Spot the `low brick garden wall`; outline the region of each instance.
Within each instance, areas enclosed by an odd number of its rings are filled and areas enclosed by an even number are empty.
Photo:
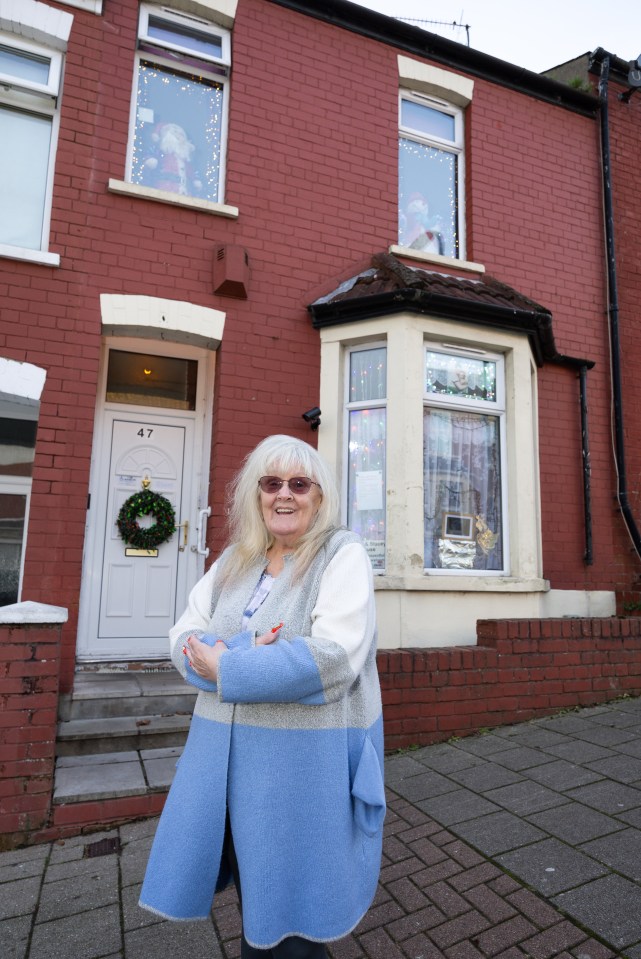
[[[379,651],[378,664],[383,696],[386,750],[423,745],[471,734],[481,729],[521,722],[569,708],[600,703],[625,695],[641,695],[641,619],[607,618],[603,619],[487,620],[477,622],[477,646]]]
[[[386,749],[390,751],[415,745],[427,745],[488,728],[521,722],[569,708],[597,704],[625,695],[641,695],[641,619],[608,618],[543,620],[479,621],[477,628],[478,646],[379,651],[378,662],[383,698]],[[59,685],[61,624],[30,622],[15,624],[0,623],[0,849],[90,831],[112,823],[159,814],[165,794],[125,797],[107,802],[67,804],[57,808],[52,805]]]

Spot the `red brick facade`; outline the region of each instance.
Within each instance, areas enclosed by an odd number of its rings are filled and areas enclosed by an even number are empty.
[[[73,679],[92,449],[102,349],[100,294],[145,295],[193,303],[226,313],[225,335],[217,355],[210,472],[212,514],[208,540],[214,554],[224,540],[224,488],[248,449],[268,433],[288,433],[314,440],[300,413],[318,402],[320,370],[319,340],[306,306],[397,241],[399,53],[474,80],[474,96],[466,112],[465,195],[468,259],[550,310],[558,352],[595,361],[588,382],[594,564],[585,565],[581,445],[577,373],[566,366],[544,365],[538,372],[542,575],[558,590],[610,590],[630,600],[638,595],[640,569],[615,501],[616,480],[611,447],[609,354],[597,100],[573,98],[559,85],[544,97],[535,77],[519,86],[461,47],[450,62],[410,49],[400,36],[423,37],[418,29],[376,37],[360,30],[358,8],[337,3],[350,29],[270,0],[239,0],[234,24],[225,201],[240,210],[235,219],[109,191],[109,179],[124,180],[139,6],[136,0],[106,0],[101,16],[51,0],[42,0],[52,9],[74,14],[65,63],[49,248],[61,255],[60,267],[0,258],[0,357],[30,363],[47,370],[38,426],[22,598],[68,608],[69,620],[62,631],[60,687],[68,690]],[[638,625],[613,620],[618,639],[585,639],[581,622],[528,625],[528,635],[517,640],[505,625],[481,627],[479,649],[381,652],[390,746],[427,741],[491,725],[626,691],[641,692],[631,658],[638,656]],[[624,104],[616,99],[622,83],[613,80],[611,108],[623,355],[635,357],[641,322],[635,313],[640,293],[637,249],[641,218],[641,199],[636,184],[641,138],[641,95]],[[37,674],[20,652],[21,672],[11,662],[12,639],[2,653],[6,672],[3,696],[17,695],[31,679],[43,687],[28,705],[29,729],[39,714],[54,716],[57,678]],[[225,243],[246,249],[251,269],[247,300],[212,293],[213,252]],[[641,413],[634,363],[623,370],[632,506],[640,509],[641,443],[635,427]],[[28,754],[9,738],[2,747],[5,763],[50,762],[51,756]],[[31,804],[34,818],[47,812],[36,791]],[[568,672],[547,678],[549,664]],[[23,800],[15,815],[33,814]]]

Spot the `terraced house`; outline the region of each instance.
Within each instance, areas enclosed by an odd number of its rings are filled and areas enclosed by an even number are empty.
[[[4,146],[0,184],[0,729],[0,832],[25,837],[156,811],[164,789],[144,764],[177,747],[188,710],[167,666],[167,630],[184,607],[189,590],[225,542],[225,487],[247,451],[269,433],[291,433],[315,443],[335,468],[342,490],[344,524],[363,535],[375,572],[388,745],[407,745],[641,689],[638,624],[641,535],[638,343],[641,109],[639,66],[599,48],[552,76],[542,76],[341,0],[0,0],[0,123]],[[90,796],[63,789],[68,753],[133,753],[140,784]],[[120,734],[98,732],[106,706]],[[156,512],[139,512],[143,490]]]

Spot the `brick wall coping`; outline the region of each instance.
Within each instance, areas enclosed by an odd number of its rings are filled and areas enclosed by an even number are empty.
[[[24,625],[35,624],[44,624],[65,623],[68,618],[68,612],[66,608],[30,601],[23,602],[0,607],[0,624]]]

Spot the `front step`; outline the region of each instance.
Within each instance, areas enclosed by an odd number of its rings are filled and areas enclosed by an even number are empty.
[[[89,719],[78,719],[60,723],[58,727],[56,752],[58,756],[86,756],[90,754],[96,754],[180,746],[184,744],[190,723],[190,715],[163,715],[123,716]]]
[[[119,671],[114,673],[96,672],[81,672],[76,674],[72,693],[60,697],[60,720],[64,721],[131,716],[143,716],[178,714],[191,714],[197,694],[193,687],[189,686],[176,671],[172,670],[149,673]]]
[[[56,804],[146,795],[167,790],[186,738],[197,692],[171,668],[149,672],[130,670],[80,672],[76,674],[73,691],[61,699],[56,749],[56,768],[54,798]]]

